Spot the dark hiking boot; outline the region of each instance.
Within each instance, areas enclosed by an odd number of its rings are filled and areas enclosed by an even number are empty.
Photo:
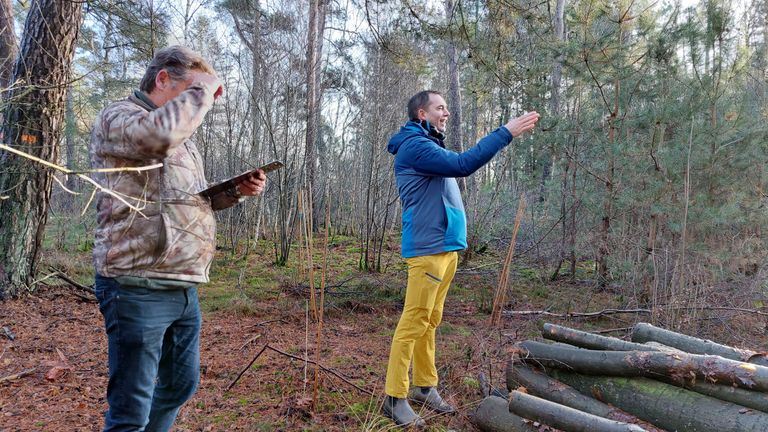
[[[406,399],[396,398],[386,395],[383,407],[383,412],[385,416],[391,419],[399,426],[409,427],[410,426],[420,429],[426,427],[425,421],[417,414],[413,410]]]
[[[414,387],[409,394],[409,400],[419,403],[439,413],[454,413],[455,409],[441,397],[435,387]]]

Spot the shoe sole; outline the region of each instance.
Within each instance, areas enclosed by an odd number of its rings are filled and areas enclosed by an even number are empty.
[[[382,409],[382,414],[387,418],[393,421],[396,426],[404,428],[411,427],[415,427],[419,429],[422,429],[426,427],[426,423],[421,419],[423,423],[418,425],[417,421],[413,421],[409,423],[400,423],[394,418],[393,414],[386,411]]]

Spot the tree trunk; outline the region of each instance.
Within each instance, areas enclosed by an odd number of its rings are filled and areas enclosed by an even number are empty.
[[[670,431],[719,432],[763,432],[768,430],[768,415],[760,412],[751,412],[738,405],[723,401],[652,380],[643,378],[629,378],[597,376],[588,376],[556,370],[552,372],[553,377],[575,388],[585,395],[594,395],[602,401],[615,406],[657,426]]]
[[[14,24],[13,5],[11,0],[0,0],[0,90],[5,90],[11,83],[14,63],[17,55],[17,44],[14,29]]]
[[[658,349],[637,343],[628,342],[617,338],[603,336],[577,330],[549,323],[544,323],[542,327],[542,334],[544,338],[573,345],[578,347],[596,350],[613,351],[659,351]]]
[[[82,2],[58,0],[34,0],[26,20],[20,55],[14,70],[14,81],[21,80],[26,86],[11,91],[5,116],[4,135],[9,143],[15,147],[47,161],[57,161],[62,130],[67,81],[82,17]],[[15,295],[32,282],[44,234],[51,191],[52,174],[35,163],[23,158],[4,153],[0,157],[0,164],[5,168],[0,175],[0,190],[10,197],[0,201],[0,212],[3,216],[3,224],[0,230],[0,297]]]
[[[528,419],[534,420],[567,432],[644,432],[644,429],[636,425],[610,420],[565,406],[518,391],[512,391],[510,395],[509,410],[513,413]]]
[[[634,342],[642,343],[646,342],[653,341],[693,354],[712,355],[720,356],[728,359],[751,363],[763,366],[768,366],[768,355],[744,349],[740,349],[716,343],[709,340],[701,339],[657,327],[647,323],[639,323],[634,326],[631,338]]]
[[[68,86],[66,94],[65,119],[65,135],[66,165],[69,170],[77,170],[77,166],[76,162],[77,158],[75,143],[77,131],[77,127],[73,103],[72,87]],[[67,188],[75,192],[78,188],[78,180],[76,176],[72,175],[68,175],[66,181]],[[75,197],[67,197],[70,210],[74,209]]]
[[[554,59],[552,70],[552,77],[551,86],[552,94],[550,102],[550,109],[553,116],[558,117],[560,114],[560,90],[562,74],[562,65],[565,58],[564,48],[565,36],[565,26],[564,18],[565,0],[556,0],[555,13],[552,22],[553,29],[556,42],[563,45],[558,47],[560,54]]]
[[[452,34],[446,42],[446,52],[447,56],[449,77],[448,106],[450,107],[451,119],[448,125],[448,132],[447,136],[449,149],[460,153],[464,151],[464,145],[462,111],[462,104],[460,79],[457,48]],[[452,29],[451,25],[456,5],[455,0],[445,0],[444,4],[448,27]],[[458,178],[458,184],[462,192],[466,191],[466,178]]]
[[[524,362],[555,368],[572,370],[583,374],[631,377],[654,377],[660,375],[682,380],[695,378],[760,391],[768,391],[768,368],[715,356],[696,355],[683,353],[624,351],[598,351],[582,349],[572,349],[530,341],[526,341],[518,344],[520,355]]]
[[[528,421],[516,415],[509,412],[507,399],[496,396],[490,396],[483,399],[471,416],[473,424],[482,432],[534,432],[540,430],[533,426],[533,422]]]
[[[315,176],[315,163],[316,159],[315,150],[319,129],[318,123],[320,106],[319,102],[321,61],[321,41],[323,32],[322,25],[324,21],[325,7],[325,0],[309,0],[309,23],[307,39],[306,70],[306,129],[305,160],[306,185],[310,197],[314,196]]]
[[[610,406],[589,396],[584,395],[571,387],[544,374],[536,371],[521,363],[518,358],[514,358],[507,363],[506,373],[507,387],[511,391],[520,386],[524,387],[529,394],[581,411],[604,418],[626,423],[636,424],[647,431],[663,432],[654,426],[646,423],[634,416],[615,407]]]

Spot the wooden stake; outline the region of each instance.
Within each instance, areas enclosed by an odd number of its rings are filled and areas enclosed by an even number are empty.
[[[526,204],[525,196],[521,195],[515,221],[510,243],[494,298],[491,317],[491,324],[497,327],[500,322],[501,312],[506,301],[506,294],[508,287],[508,281],[511,264],[514,253],[516,243],[516,239],[522,219],[524,215]]]
[[[305,208],[306,211],[304,215],[305,225],[306,233],[305,231],[307,261],[310,295],[310,308],[312,311],[312,317],[315,322],[318,318],[317,303],[315,291],[314,269],[313,252],[313,206],[313,198],[311,190],[307,190],[307,204]]]
[[[320,376],[320,347],[322,343],[322,337],[324,310],[324,300],[329,250],[330,211],[330,196],[329,189],[326,187],[325,202],[326,200],[325,229],[325,233],[323,256],[323,265],[321,273],[319,310],[317,326],[315,353],[315,370],[313,396],[313,409],[318,406],[319,398]]]

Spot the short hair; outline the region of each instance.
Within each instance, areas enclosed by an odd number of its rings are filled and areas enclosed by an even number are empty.
[[[140,90],[146,93],[150,93],[154,90],[156,78],[161,69],[165,69],[171,78],[177,80],[185,78],[188,71],[193,70],[214,74],[215,72],[208,62],[198,53],[189,48],[183,46],[175,45],[158,50],[151,61],[140,83]]]
[[[418,120],[418,112],[420,109],[424,109],[428,106],[431,94],[442,96],[440,92],[432,90],[425,90],[419,92],[410,98],[407,105],[408,115],[410,120]]]

